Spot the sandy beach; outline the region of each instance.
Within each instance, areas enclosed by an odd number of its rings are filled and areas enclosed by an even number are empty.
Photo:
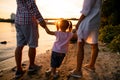
[[[92,73],[88,71],[83,69],[83,77],[80,79],[75,78],[71,77],[68,79],[68,75],[71,70],[75,69],[76,65],[76,57],[77,45],[76,43],[74,44],[69,44],[69,50],[61,66],[58,70],[59,70],[60,77],[57,80],[120,80],[120,55],[116,54],[117,53],[110,52],[108,48],[105,47],[107,46],[100,44],[99,47],[100,51],[97,59],[96,66],[96,71],[93,73]],[[50,60],[51,50],[47,50],[45,53],[39,54],[36,58],[35,63],[38,65],[42,65],[41,69],[39,70],[37,74],[32,75],[28,75],[27,73],[27,71],[24,75],[20,80],[52,80],[52,78],[50,77],[45,77],[45,71],[50,68]],[[0,80],[14,80],[14,76],[16,68],[17,67],[13,66],[12,67],[0,71]],[[85,54],[84,64],[83,65],[87,63],[88,63],[90,55],[90,46],[86,44],[85,49],[86,49]],[[24,61],[22,65],[24,69],[27,69],[29,64],[28,60],[26,61]],[[0,64],[1,65],[2,65],[2,67],[6,66],[10,66],[11,62],[9,62],[14,60],[10,60],[8,61],[7,61],[3,63],[4,65]]]

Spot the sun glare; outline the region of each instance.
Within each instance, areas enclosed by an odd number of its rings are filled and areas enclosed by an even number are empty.
[[[68,3],[64,1],[66,0],[62,1],[64,0],[60,0],[58,1],[54,0],[53,5],[51,7],[52,10],[54,10],[54,16],[59,17],[57,18],[61,18],[64,17],[62,18],[67,17],[67,12],[69,12],[69,11],[68,7],[69,9],[69,4],[65,4]]]
[[[36,0],[37,5],[39,10],[43,16],[43,17],[48,18],[78,18],[80,16],[80,12],[83,0]],[[16,13],[16,7],[17,9],[16,0],[0,0],[0,17],[5,18],[9,18],[11,13]],[[6,6],[6,1],[8,1],[8,3]]]
[[[37,0],[37,4],[41,12],[44,12],[43,15],[47,15],[48,17],[57,18],[65,18],[76,17],[77,15],[75,14],[78,14],[79,15],[81,7],[77,7],[79,6],[76,7],[76,5],[75,1],[73,4],[73,1],[67,0],[46,0],[48,1],[42,0]],[[74,0],[76,1],[78,0]],[[52,16],[49,16],[50,15]]]

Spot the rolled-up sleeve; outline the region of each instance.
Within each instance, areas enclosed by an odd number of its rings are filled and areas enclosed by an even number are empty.
[[[92,8],[96,1],[97,0],[84,0],[83,7],[81,13],[85,15],[86,16],[89,14]]]
[[[26,5],[29,11],[32,15],[36,17],[36,20],[37,18],[39,22],[40,22],[44,20],[40,12],[39,11],[37,6],[34,0],[27,0],[26,3]]]

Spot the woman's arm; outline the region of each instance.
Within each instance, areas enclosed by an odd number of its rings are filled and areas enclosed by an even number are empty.
[[[51,31],[46,27],[45,26],[45,30],[48,34],[53,35],[55,35],[55,32]]]
[[[77,30],[81,22],[85,17],[85,16],[86,15],[82,14],[79,19],[76,25],[76,30]]]
[[[82,12],[81,10],[81,15],[76,26],[76,28],[77,30],[82,20],[88,15],[89,15],[90,12],[96,1],[97,0],[87,0],[89,1],[85,0],[84,0],[83,7]]]

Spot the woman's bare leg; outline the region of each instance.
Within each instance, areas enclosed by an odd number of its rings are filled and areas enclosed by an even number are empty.
[[[98,48],[98,44],[91,44],[91,56],[89,64],[85,65],[87,67],[94,70],[95,69],[95,65],[98,54],[99,49]]]
[[[76,43],[78,44],[77,47],[78,45],[77,56],[77,66],[75,72],[74,70],[74,74],[82,75],[82,70],[81,70],[84,57],[84,41]]]

